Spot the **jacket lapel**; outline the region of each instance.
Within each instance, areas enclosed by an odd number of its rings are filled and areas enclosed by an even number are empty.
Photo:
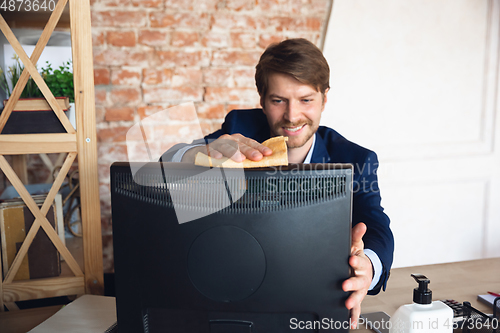
[[[311,163],[329,163],[331,159],[329,154],[326,148],[325,142],[324,141],[318,133],[316,133],[316,140],[313,153],[311,160]]]

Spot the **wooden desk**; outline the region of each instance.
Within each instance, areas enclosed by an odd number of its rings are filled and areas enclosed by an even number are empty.
[[[362,313],[384,311],[391,316],[400,305],[412,303],[413,288],[417,286],[410,273],[420,273],[425,275],[431,280],[430,288],[433,292],[433,300],[454,299],[460,302],[468,301],[477,309],[486,313],[491,313],[492,309],[477,301],[477,294],[484,294],[488,291],[500,292],[500,258],[496,258],[444,264],[412,267],[393,269],[391,275],[386,292],[382,292],[376,296],[367,296],[363,302]],[[26,332],[19,329],[20,325],[34,327],[52,315],[57,309],[53,308],[46,308],[0,313],[0,332],[4,333],[17,332]],[[363,333],[372,331],[364,328],[360,328],[351,332]]]
[[[500,258],[487,259],[434,265],[429,265],[392,269],[386,292],[382,292],[378,295],[374,296],[367,296],[362,304],[362,313],[381,311],[386,311],[391,317],[400,305],[412,303],[413,294],[413,290],[417,285],[413,278],[409,275],[412,273],[419,273],[423,274],[429,278],[431,282],[429,286],[433,294],[433,300],[454,299],[460,302],[469,301],[474,308],[486,313],[492,313],[492,309],[482,303],[477,301],[477,295],[481,294],[485,294],[489,291],[500,292]],[[350,330],[353,332],[373,332],[370,330],[362,329]]]

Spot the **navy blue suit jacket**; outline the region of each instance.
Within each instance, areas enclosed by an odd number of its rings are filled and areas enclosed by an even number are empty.
[[[365,248],[373,250],[379,257],[383,265],[383,269],[379,284],[368,294],[377,294],[382,287],[385,289],[393,259],[394,242],[392,233],[389,226],[389,218],[383,211],[377,177],[378,159],[374,152],[349,141],[331,128],[320,126],[316,134],[316,140],[312,156],[311,163],[351,163],[354,167],[353,208],[352,225],[363,222],[367,225],[367,231],[363,239]],[[246,137],[262,142],[270,138],[270,129],[265,115],[260,108],[251,110],[233,110],[226,117],[221,129],[205,137],[205,140],[215,139],[224,134],[234,134],[239,133]],[[162,156],[162,161],[168,161],[181,146],[174,146]]]

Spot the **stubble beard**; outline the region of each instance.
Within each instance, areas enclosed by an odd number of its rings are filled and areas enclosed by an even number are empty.
[[[319,125],[313,127],[313,122],[309,120],[298,123],[287,123],[281,122],[274,126],[273,136],[279,136],[284,134],[279,134],[280,130],[284,127],[296,127],[301,125],[306,124],[306,128],[305,129],[309,131],[303,134],[296,138],[292,136],[288,136],[287,147],[291,149],[303,147],[311,138],[316,132],[319,126]],[[296,141],[299,140],[301,141]]]

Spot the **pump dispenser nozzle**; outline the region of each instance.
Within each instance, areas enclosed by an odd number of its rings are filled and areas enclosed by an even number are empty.
[[[428,290],[428,285],[430,281],[427,277],[421,274],[411,274],[411,275],[419,285],[418,288],[415,288],[413,294],[413,302],[414,302],[418,304],[431,304],[432,302],[432,292],[429,288]]]
[[[426,276],[419,274],[410,274],[418,284],[418,288],[413,289],[413,303],[400,306],[390,319],[389,333],[419,333],[423,332],[442,333],[453,333],[453,326],[448,323],[453,322],[453,310],[442,302],[438,301],[432,302],[432,292],[428,288],[430,281]],[[426,323],[424,328],[423,324]]]

